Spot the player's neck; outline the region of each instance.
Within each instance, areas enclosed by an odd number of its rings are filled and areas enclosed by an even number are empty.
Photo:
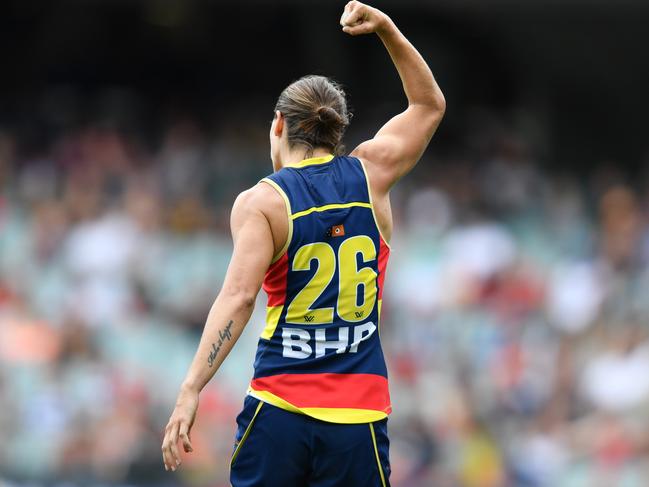
[[[281,167],[294,166],[307,159],[322,157],[325,157],[331,155],[331,151],[323,148],[317,148],[312,150],[308,150],[304,148],[299,148],[297,147],[293,149],[286,152],[288,153],[282,158]]]

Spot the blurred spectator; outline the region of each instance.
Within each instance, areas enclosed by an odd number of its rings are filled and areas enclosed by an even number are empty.
[[[649,339],[646,285],[649,281],[649,226],[647,194],[595,167],[590,188],[581,186],[577,176],[541,168],[524,132],[474,134],[477,148],[423,163],[399,187],[394,196],[395,230],[382,322],[382,337],[389,364],[395,412],[391,419],[393,482],[396,487],[645,486],[648,470]],[[265,129],[243,123],[214,132],[185,114],[160,124],[152,145],[144,136],[98,120],[60,130],[36,156],[10,127],[0,131],[0,426],[0,485],[174,485],[215,487],[228,485],[228,460],[232,450],[235,415],[242,403],[264,314],[259,307],[231,357],[203,394],[193,436],[194,450],[176,476],[164,472],[159,453],[160,433],[195,348],[208,308],[219,289],[229,258],[228,211],[234,196],[271,170]]]

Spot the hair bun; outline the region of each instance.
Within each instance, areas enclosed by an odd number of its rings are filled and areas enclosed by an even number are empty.
[[[320,106],[317,110],[318,119],[320,123],[327,125],[334,124],[339,124],[343,122],[340,116],[332,107],[328,106]]]

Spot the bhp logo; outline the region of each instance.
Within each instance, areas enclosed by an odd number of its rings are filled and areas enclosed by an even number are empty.
[[[282,334],[283,356],[288,358],[305,359],[313,356],[318,357],[324,356],[327,350],[335,350],[336,354],[349,353],[356,353],[360,344],[368,339],[373,335],[377,328],[373,322],[368,322],[363,324],[351,327],[347,326],[338,328],[338,338],[333,340],[327,340],[325,328],[318,328],[310,330],[299,328],[282,327]]]

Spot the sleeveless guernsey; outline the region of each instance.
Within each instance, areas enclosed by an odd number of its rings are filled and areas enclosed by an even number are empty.
[[[280,408],[334,423],[367,423],[385,418],[391,411],[386,367],[379,336],[379,319],[385,271],[390,249],[380,233],[373,211],[365,169],[358,158],[326,156],[304,160],[296,166],[286,167],[262,180],[276,189],[284,199],[288,213],[289,229],[287,243],[268,269],[262,286],[268,296],[266,324],[258,343],[253,376],[247,393]]]

